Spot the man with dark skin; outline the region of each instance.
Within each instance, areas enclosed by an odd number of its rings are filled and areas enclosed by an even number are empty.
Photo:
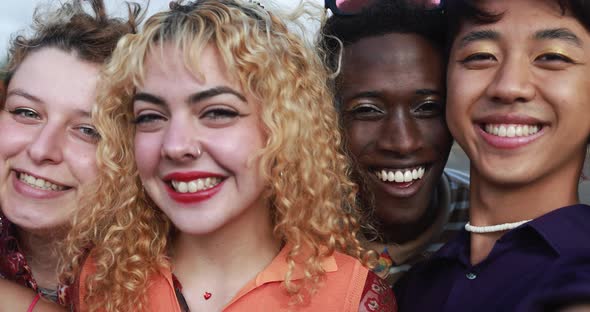
[[[465,223],[467,205],[467,176],[450,169],[443,173],[453,140],[445,123],[445,71],[443,17],[440,11],[413,7],[402,1],[382,1],[353,17],[331,17],[324,28],[324,46],[327,51],[337,51],[333,36],[342,41],[343,47],[340,72],[335,81],[335,94],[348,150],[357,168],[357,176],[361,189],[360,196],[366,210],[373,215],[372,225],[379,232],[375,239],[367,235],[370,247],[382,255],[375,271],[392,284],[414,263],[427,257]],[[337,52],[328,57],[333,61],[337,59]]]

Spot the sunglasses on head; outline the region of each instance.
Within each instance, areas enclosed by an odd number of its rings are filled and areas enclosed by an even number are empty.
[[[369,6],[378,1],[379,0],[325,0],[325,8],[330,9],[333,14],[340,16],[350,16],[355,15],[359,13],[365,8]],[[426,9],[441,9],[444,4],[444,0],[407,0],[418,5],[422,5]]]

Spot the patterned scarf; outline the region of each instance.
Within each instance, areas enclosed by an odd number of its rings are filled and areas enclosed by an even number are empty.
[[[0,213],[0,277],[15,282],[20,285],[30,288],[46,297],[47,290],[40,288],[32,275],[31,269],[27,262],[25,257],[18,245],[15,226]],[[57,293],[57,298],[48,298],[62,305],[67,305],[69,301],[67,299],[67,286],[58,286]]]

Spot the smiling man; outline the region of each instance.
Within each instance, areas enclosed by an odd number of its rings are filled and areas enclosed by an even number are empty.
[[[336,69],[340,50],[336,37],[343,45],[340,73],[335,82],[335,94],[348,149],[357,167],[356,173],[364,208],[373,218],[372,226],[377,228],[378,235],[374,239],[368,232],[369,246],[381,255],[375,272],[393,283],[415,263],[426,258],[439,248],[463,226],[467,219],[468,195],[467,175],[451,170],[444,170],[453,140],[445,122],[445,58],[444,54],[445,31],[444,17],[440,10],[429,10],[410,5],[403,1],[381,1],[356,16],[331,16],[324,28],[324,48],[330,53],[328,62]]]
[[[471,160],[471,200],[470,221],[461,234],[436,253],[428,262],[417,266],[395,287],[402,311],[552,311],[588,299],[590,281],[577,267],[585,268],[582,259],[588,259],[590,232],[590,207],[579,204],[578,185],[590,135],[590,6],[587,1],[527,0],[487,0],[465,1],[455,0],[448,9],[450,19],[458,24],[451,26],[452,36],[448,72],[448,97],[447,118],[451,132]]]

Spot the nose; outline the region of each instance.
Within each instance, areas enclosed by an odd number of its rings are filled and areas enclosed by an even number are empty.
[[[47,122],[40,130],[29,146],[28,150],[28,154],[35,164],[41,165],[46,164],[55,164],[60,163],[63,159],[63,145],[65,138],[64,128],[57,125],[53,125]]]
[[[196,135],[197,131],[191,127],[190,121],[186,121],[171,119],[170,123],[165,136],[161,151],[161,155],[163,158],[171,160],[175,162],[186,162],[194,160],[200,157],[202,153],[202,147]]]
[[[529,64],[529,60],[524,58],[519,58],[515,56],[506,59],[495,74],[493,81],[489,85],[486,91],[488,96],[495,102],[505,104],[511,104],[528,102],[534,98],[536,92],[533,84],[531,81],[531,74]]]
[[[401,110],[392,112],[384,121],[377,142],[377,148],[382,151],[396,154],[400,157],[410,155],[423,147],[423,140],[415,119],[407,112]]]

